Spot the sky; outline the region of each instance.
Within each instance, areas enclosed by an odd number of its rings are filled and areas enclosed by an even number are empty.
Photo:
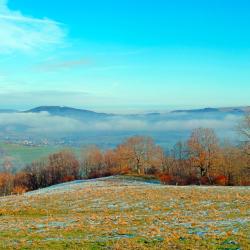
[[[24,0],[0,0],[0,109],[28,109],[35,106],[48,105],[70,106],[100,111],[122,113],[192,108],[238,106],[250,105],[250,14],[250,2],[246,0],[174,0],[126,0],[122,1],[112,0],[94,0],[90,1],[78,0]]]

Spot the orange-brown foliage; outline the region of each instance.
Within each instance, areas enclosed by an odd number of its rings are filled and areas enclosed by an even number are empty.
[[[218,185],[224,186],[228,184],[228,178],[226,176],[222,175],[215,177],[214,182],[217,186]]]
[[[159,178],[161,182],[161,183],[169,185],[172,184],[173,180],[173,177],[168,174],[161,174]]]
[[[12,191],[12,194],[17,194],[18,195],[23,194],[28,191],[28,188],[24,186],[15,186]]]

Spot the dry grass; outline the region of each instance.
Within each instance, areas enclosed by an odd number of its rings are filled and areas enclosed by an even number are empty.
[[[246,187],[183,187],[165,186],[115,177],[71,185],[62,185],[54,189],[48,189],[24,195],[0,198],[0,249],[143,249],[249,249],[250,225],[250,188]]]

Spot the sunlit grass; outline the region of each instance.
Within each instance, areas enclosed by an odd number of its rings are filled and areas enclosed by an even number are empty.
[[[52,192],[43,192],[36,194],[20,196],[6,197],[0,199],[0,249],[7,249],[248,249],[250,232],[250,187],[181,187],[157,185],[115,177],[100,181],[87,182],[67,188],[59,189]]]

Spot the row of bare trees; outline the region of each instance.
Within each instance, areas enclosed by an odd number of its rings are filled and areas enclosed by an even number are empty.
[[[22,193],[28,190],[33,190],[69,181],[75,180],[80,178],[79,171],[79,163],[75,156],[71,151],[66,150],[50,155],[47,160],[46,158],[35,162],[27,166],[21,171],[15,174],[8,172],[4,172],[0,174],[0,195],[7,195],[11,193]]]
[[[48,158],[34,162],[21,171],[14,175],[7,172],[0,174],[0,195],[6,195],[12,193],[20,193],[29,190],[33,190],[64,182],[81,179],[94,178],[119,174],[152,175],[160,179],[162,183],[180,185],[198,184],[235,185],[250,185],[250,154],[249,150],[250,146],[250,118],[246,117],[244,121],[239,128],[244,139],[242,144],[237,147],[230,145],[220,145],[218,138],[212,129],[205,128],[201,128],[193,130],[188,140],[184,142],[178,142],[168,154],[164,153],[163,149],[155,144],[151,137],[136,136],[129,138],[112,150],[102,151],[97,147],[93,146],[83,149],[80,154],[76,156],[72,151],[68,150],[63,151],[50,155]]]
[[[231,185],[250,185],[250,158],[245,149],[245,145],[241,147],[236,147],[229,144],[220,145],[218,139],[212,129],[200,128],[194,130],[187,142],[180,142],[176,144],[170,154],[166,159],[168,168],[163,171],[166,174],[162,176],[162,182],[178,184],[208,184]]]

